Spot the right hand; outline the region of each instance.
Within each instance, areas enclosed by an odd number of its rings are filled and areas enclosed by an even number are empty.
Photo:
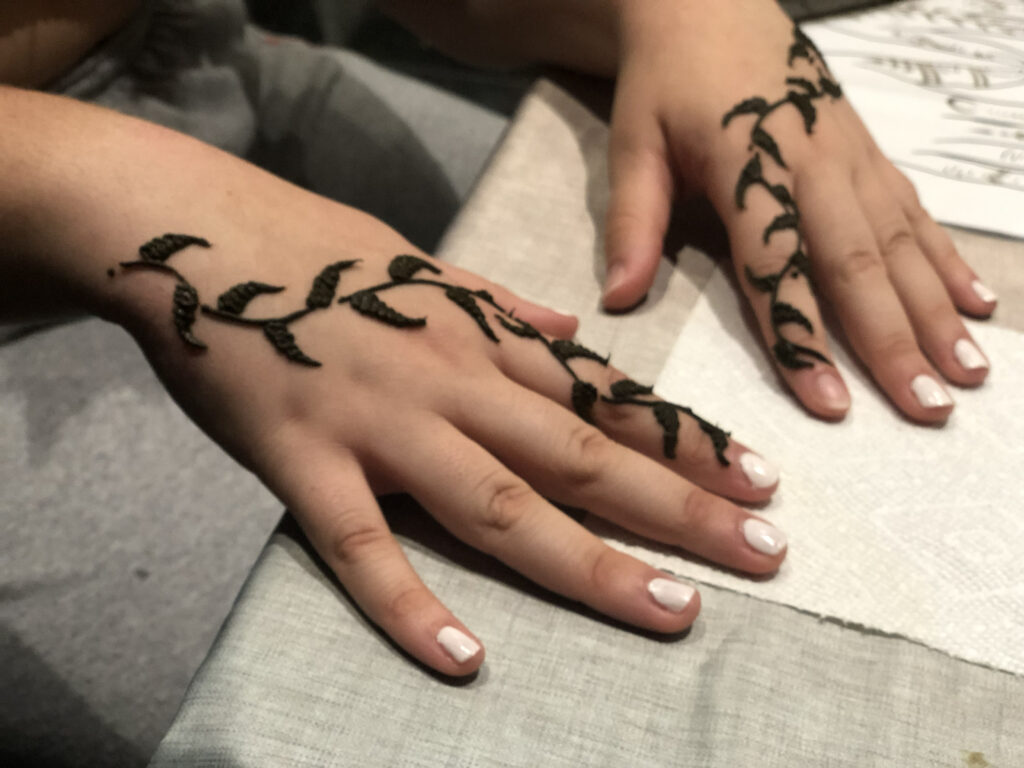
[[[709,438],[692,418],[681,413],[675,457],[665,457],[664,433],[649,406],[595,402],[592,427],[572,411],[573,377],[543,339],[515,335],[497,317],[521,328],[520,319],[560,337],[573,334],[575,320],[524,302],[483,279],[426,257],[377,221],[335,205],[326,219],[345,223],[333,228],[267,226],[250,242],[237,231],[194,231],[213,247],[187,246],[166,260],[197,290],[199,303],[211,305],[229,287],[252,280],[286,288],[283,292],[257,295],[241,312],[245,318],[274,318],[304,307],[313,279],[331,262],[361,260],[343,270],[332,301],[287,326],[301,352],[322,364],[316,368],[286,359],[257,325],[244,326],[200,312],[190,332],[209,349],[189,347],[170,322],[175,276],[149,268],[119,268],[109,282],[135,302],[134,320],[127,324],[176,399],[203,429],[262,480],[291,509],[316,549],[363,611],[412,656],[442,673],[461,676],[476,670],[484,659],[482,644],[422,583],[389,530],[374,496],[406,491],[458,538],[506,563],[543,586],[622,621],[657,632],[676,633],[694,622],[700,596],[657,569],[615,550],[553,506],[549,499],[589,510],[628,529],[737,570],[761,575],[775,571],[786,554],[784,536],[721,496],[753,502],[768,500],[777,485],[773,469],[737,442],[729,441],[720,463]],[[391,282],[387,269],[394,255],[415,254],[431,265],[413,276],[489,292],[510,317],[478,296],[474,299],[499,342],[489,339],[475,320],[437,285],[409,283],[377,292],[378,298],[408,318],[427,318],[424,327],[396,327],[337,301],[362,289]],[[576,375],[606,396],[623,375],[595,360],[575,357],[566,361]],[[160,232],[138,231],[139,244]],[[267,259],[259,254],[289,254],[288,258]]]

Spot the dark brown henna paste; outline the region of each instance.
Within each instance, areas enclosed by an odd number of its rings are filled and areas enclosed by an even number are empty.
[[[785,96],[773,102],[761,97],[754,97],[743,100],[723,116],[722,125],[726,129],[734,119],[742,116],[755,115],[756,119],[751,128],[749,149],[753,154],[742,170],[735,189],[735,200],[738,208],[744,210],[747,193],[753,187],[763,188],[783,210],[765,227],[762,240],[767,246],[774,234],[792,231],[796,237],[795,247],[779,271],[757,276],[748,267],[745,272],[748,283],[758,291],[770,295],[770,324],[775,337],[772,349],[777,362],[782,366],[791,369],[810,368],[817,361],[832,364],[821,352],[788,340],[781,332],[785,324],[796,324],[813,334],[813,324],[799,309],[779,299],[780,283],[787,274],[794,279],[804,278],[809,281],[809,261],[804,248],[799,209],[789,189],[783,184],[773,183],[765,177],[762,156],[767,156],[778,168],[787,169],[780,147],[764,126],[768,117],[777,110],[788,105],[796,109],[801,115],[806,133],[811,135],[817,118],[817,109],[814,102],[826,98],[834,100],[842,96],[842,89],[832,78],[821,54],[810,39],[795,25],[792,44],[789,49],[788,64],[792,68],[798,59],[804,59],[816,71],[817,83],[805,77],[789,77],[784,81],[788,89]]]
[[[236,284],[218,297],[216,307],[200,303],[197,291],[180,272],[165,262],[175,253],[191,245],[211,246],[205,239],[184,235],[166,235],[151,241],[141,248],[149,257],[121,264],[125,268],[142,268],[170,275],[177,281],[172,309],[174,324],[183,340],[192,346],[206,350],[206,345],[192,334],[199,310],[206,316],[219,321],[259,329],[277,352],[291,362],[310,367],[318,367],[322,364],[300,348],[290,326],[312,312],[325,310],[333,304],[348,305],[358,314],[398,328],[426,326],[427,317],[407,317],[380,298],[381,292],[411,286],[428,286],[444,291],[445,296],[465,312],[491,341],[500,343],[480,304],[489,305],[500,326],[516,337],[540,341],[573,381],[570,400],[576,414],[591,424],[594,420],[594,406],[599,398],[597,387],[577,375],[570,362],[577,359],[587,359],[606,366],[609,359],[574,341],[548,339],[530,324],[502,308],[487,290],[473,290],[440,280],[417,278],[416,274],[425,272],[441,276],[442,270],[422,258],[409,255],[397,255],[388,266],[389,281],[335,299],[342,272],[356,265],[358,260],[339,261],[327,266],[315,277],[303,307],[283,316],[260,318],[244,315],[252,301],[260,295],[282,292],[285,288],[254,281]],[[719,462],[728,465],[723,453],[728,443],[728,434],[695,415],[689,408],[656,400],[638,399],[652,394],[652,389],[625,379],[611,386],[611,397],[600,398],[610,405],[637,405],[650,408],[663,432],[663,449],[667,458],[674,458],[678,440],[679,412],[695,419],[702,430],[711,436]]]
[[[646,397],[653,397],[653,388],[628,379],[624,379],[610,386],[611,397],[601,397],[604,402],[616,405],[630,405],[650,408],[663,433],[663,454],[670,459],[675,459],[678,442],[679,421],[678,414],[682,413],[695,420],[699,428],[711,439],[717,460],[722,467],[730,466],[730,462],[725,456],[730,434],[717,426],[701,417],[688,407],[656,399],[640,399]]]

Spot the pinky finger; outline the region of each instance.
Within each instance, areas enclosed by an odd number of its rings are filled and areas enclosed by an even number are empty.
[[[403,649],[424,664],[444,674],[455,676],[470,674],[480,667],[484,659],[482,644],[438,599],[424,584],[414,570],[390,530],[362,471],[354,459],[340,460],[332,454],[320,461],[297,462],[281,470],[271,479],[274,490],[295,516],[318,553],[366,615]]]
[[[912,183],[901,173],[890,165],[889,169],[895,190],[916,238],[921,248],[937,273],[957,308],[962,312],[977,317],[988,317],[995,309],[997,298],[993,291],[984,285],[968,264],[960,256],[948,232],[934,220],[920,204]]]

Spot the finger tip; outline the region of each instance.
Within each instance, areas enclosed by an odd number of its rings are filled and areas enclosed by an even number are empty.
[[[807,410],[816,417],[829,422],[838,422],[844,420],[852,405],[852,398],[840,374],[832,366],[815,372],[808,371],[808,375],[794,377],[792,387],[798,398]]]

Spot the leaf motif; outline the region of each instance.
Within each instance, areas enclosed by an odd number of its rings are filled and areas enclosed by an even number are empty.
[[[220,311],[235,315],[241,315],[248,303],[257,295],[277,293],[284,290],[284,286],[275,286],[255,281],[250,281],[245,283],[237,284],[219,296],[217,300],[217,307]]]
[[[813,326],[810,320],[797,308],[785,302],[775,302],[771,308],[771,321],[773,325],[777,327],[789,323],[797,324],[806,329],[809,333],[813,333]]]
[[[723,128],[727,127],[731,120],[735,117],[746,114],[753,114],[762,115],[766,113],[769,106],[767,101],[761,97],[753,97],[742,101],[736,105],[723,116],[722,123]]]
[[[540,335],[539,331],[527,322],[516,318],[514,323],[500,315],[495,315],[501,325],[510,332],[518,336],[525,338],[538,338]]]
[[[347,260],[333,263],[324,268],[314,280],[309,294],[306,300],[306,306],[310,309],[323,309],[329,306],[333,300],[340,276],[340,272],[357,264],[359,260]]]
[[[779,148],[777,144],[770,134],[758,126],[751,135],[751,143],[760,148],[773,158],[778,165],[785,169],[787,166],[782,157]]]
[[[798,25],[794,24],[793,34],[796,41],[803,45],[815,54],[820,61],[824,64],[824,56],[820,50],[814,42]]]
[[[582,345],[570,340],[557,340],[550,343],[550,350],[557,358],[563,362],[573,358],[583,358],[597,361],[603,365],[607,365],[609,358],[603,357],[596,352]]]
[[[672,459],[676,458],[676,449],[678,442],[678,435],[680,422],[676,406],[662,401],[653,406],[652,411],[656,420],[663,430],[663,452],[666,458]]]
[[[501,309],[494,298],[494,296],[488,291],[484,289],[481,289],[473,291],[471,294],[483,300],[489,304],[500,309]]]
[[[182,339],[192,346],[202,349],[206,349],[207,345],[194,336],[191,329],[196,319],[196,315],[199,305],[198,295],[194,287],[187,283],[178,283],[173,294],[173,307],[172,314],[175,327]]]
[[[769,274],[761,276],[755,275],[748,265],[745,268],[745,274],[748,281],[754,288],[763,293],[772,293],[775,289],[779,278],[777,274]]]
[[[572,384],[571,402],[574,410],[578,416],[589,423],[594,423],[593,412],[593,406],[597,399],[598,393],[595,387],[586,381],[576,380]]]
[[[745,195],[749,187],[754,184],[763,181],[762,170],[760,159],[760,154],[755,153],[743,169],[737,184],[735,192],[735,200],[739,209],[745,209]]]
[[[814,83],[806,78],[798,77],[790,77],[786,79],[786,84],[794,86],[803,89],[807,94],[809,96],[813,97],[818,95],[818,91]]]
[[[778,364],[785,368],[792,370],[796,370],[813,367],[813,363],[807,361],[800,358],[797,351],[797,346],[788,340],[780,337],[773,346],[773,353]]]
[[[390,263],[388,267],[388,273],[392,280],[396,282],[403,282],[412,279],[416,272],[424,269],[435,274],[440,274],[441,270],[437,267],[424,259],[413,255],[397,255]]]
[[[805,130],[807,134],[811,134],[816,120],[816,110],[809,96],[791,90],[788,95],[788,99],[800,112],[803,119]]]
[[[349,304],[358,312],[364,316],[368,316],[395,327],[417,327],[426,325],[426,317],[412,318],[404,315],[387,304],[372,290],[361,290],[349,297]]]
[[[161,263],[167,260],[171,255],[192,245],[196,245],[206,248],[211,247],[209,242],[203,238],[189,235],[168,233],[150,240],[139,248],[139,256],[144,261]]]
[[[613,399],[617,399],[628,398],[643,395],[651,395],[653,392],[653,387],[639,384],[639,383],[630,379],[624,379],[611,384],[610,389]]]
[[[263,325],[264,334],[278,352],[291,361],[312,367],[319,367],[321,363],[305,355],[297,345],[294,336],[288,329],[287,325],[278,321],[271,321]]]
[[[810,62],[812,61],[809,48],[804,44],[800,42],[795,42],[789,47],[787,62],[791,67],[797,58],[803,58]]]
[[[841,86],[835,81],[823,75],[819,75],[819,83],[822,92],[834,99],[842,98],[843,92]]]
[[[766,245],[769,242],[771,235],[777,232],[791,229],[796,230],[799,224],[799,218],[796,213],[788,212],[776,216],[763,232],[763,241]]]
[[[500,343],[498,338],[488,323],[484,314],[469,290],[460,286],[450,286],[446,290],[444,295],[470,315],[487,337],[496,343]]]
[[[794,343],[786,339],[779,337],[773,348],[774,355],[779,364],[792,370],[796,370],[813,367],[814,363],[807,360],[800,356],[810,357],[830,365],[832,364],[826,357],[817,351],[808,347]]]
[[[725,451],[728,446],[728,440],[730,433],[709,422],[694,414],[692,414],[697,421],[700,428],[710,438],[718,461],[721,466],[726,467],[730,465],[730,461],[725,456]]]
[[[823,354],[809,347],[797,344],[793,344],[798,353],[811,357],[819,361],[829,365],[832,365],[831,361]]]
[[[781,204],[788,207],[795,205],[795,203],[787,187],[781,184],[769,185],[769,193]]]

